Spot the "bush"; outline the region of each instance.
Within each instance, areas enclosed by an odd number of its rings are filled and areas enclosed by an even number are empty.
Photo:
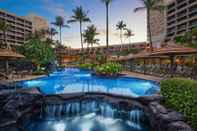
[[[31,74],[34,75],[46,75],[47,73],[46,72],[41,70],[36,70],[38,71],[35,71]]]
[[[161,92],[162,94],[165,98],[165,104],[171,108],[175,109],[177,111],[182,113],[191,123],[193,127],[197,128],[197,81],[185,79],[179,78],[175,78],[171,79],[165,80],[161,82]]]
[[[79,68],[84,69],[92,69],[96,66],[95,65],[90,63],[85,63],[87,64],[81,64],[80,63]]]
[[[97,66],[95,70],[97,74],[105,75],[110,76],[118,75],[118,72],[119,74],[122,70],[122,68],[120,64],[116,63],[113,63],[109,62],[111,63],[107,63],[100,65],[102,66]]]

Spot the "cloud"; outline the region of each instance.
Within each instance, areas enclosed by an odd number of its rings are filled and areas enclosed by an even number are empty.
[[[54,1],[50,0],[43,0],[44,6],[46,10],[52,13],[57,16],[58,16],[66,17],[66,13],[67,14],[64,7],[62,3],[58,3]]]
[[[119,35],[118,31],[113,32],[115,31],[111,29],[109,31],[109,35],[112,36],[119,37]],[[103,29],[98,29],[98,32],[100,36],[106,36],[106,31],[103,27]]]

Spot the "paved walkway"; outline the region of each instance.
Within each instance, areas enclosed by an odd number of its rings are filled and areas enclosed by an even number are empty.
[[[4,84],[7,85],[5,84],[12,82],[10,83],[15,82],[26,80],[29,80],[43,77],[46,75],[27,75],[22,78],[17,78],[6,80],[0,80],[0,84]]]
[[[47,75],[28,75],[23,78],[15,78],[14,81],[17,81],[28,80],[40,78],[45,76]]]
[[[127,76],[139,78],[148,80],[152,80],[158,82],[160,82],[163,78],[149,75],[145,75],[140,73],[125,71],[123,71],[122,74],[125,74]]]

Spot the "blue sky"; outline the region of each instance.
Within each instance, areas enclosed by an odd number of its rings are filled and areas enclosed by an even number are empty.
[[[98,37],[101,45],[105,45],[105,6],[100,1],[102,0],[0,0],[0,9],[2,9],[16,14],[20,16],[25,16],[32,13],[41,16],[45,18],[49,23],[54,21],[55,17],[59,15],[64,17],[66,22],[72,14],[72,10],[77,6],[81,5],[86,10],[89,12],[88,15],[93,23],[88,23],[84,24],[83,28],[91,24],[95,24],[100,34]],[[110,7],[110,44],[120,44],[119,32],[117,31],[115,26],[118,21],[122,20],[126,23],[128,28],[132,29],[135,35],[132,39],[132,42],[146,41],[146,35],[147,37],[146,30],[146,12],[144,11],[134,13],[133,10],[136,7],[141,6],[140,0],[114,0]],[[79,26],[76,22],[76,24],[71,24],[69,29],[64,29],[62,35],[63,39],[63,43],[68,46],[75,48],[80,48]],[[124,43],[128,43],[128,41],[125,37]]]

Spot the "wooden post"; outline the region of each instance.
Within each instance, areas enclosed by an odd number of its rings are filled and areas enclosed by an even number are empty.
[[[130,67],[130,71],[134,70],[132,69],[133,67],[133,60],[131,60],[130,64],[131,62]]]
[[[146,74],[146,59],[144,57],[143,61],[144,59],[144,74]]]
[[[5,62],[6,75],[8,76],[9,74],[9,64],[7,59]]]
[[[170,74],[172,78],[174,75],[173,66],[174,68],[174,56],[172,54],[170,57],[171,66],[170,64]]]

